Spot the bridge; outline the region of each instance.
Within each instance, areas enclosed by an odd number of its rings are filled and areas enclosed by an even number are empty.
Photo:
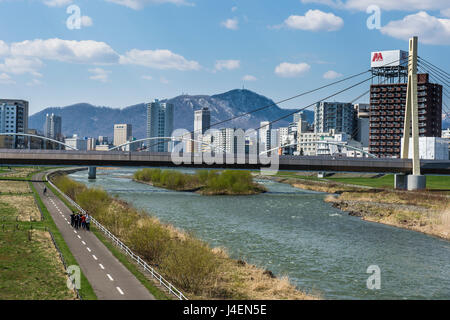
[[[240,169],[257,169],[270,167],[267,163],[267,157],[256,156],[254,162],[247,154],[244,160],[239,162],[235,156],[227,159],[226,155],[222,155],[224,161],[213,164],[209,164],[194,154],[185,154],[191,161],[178,165],[172,161],[172,153],[144,152],[102,151],[80,151],[54,150],[0,149],[0,165],[45,165],[72,166],[76,165],[96,167],[107,166],[162,167],[215,168]],[[413,168],[411,159],[361,158],[322,156],[279,156],[279,170],[294,171],[322,171],[345,172],[390,173],[411,174]],[[421,160],[421,169],[424,174],[450,174],[450,161],[426,160]]]

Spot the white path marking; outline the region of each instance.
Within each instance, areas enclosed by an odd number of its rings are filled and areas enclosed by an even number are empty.
[[[86,244],[83,240],[82,243],[83,245],[87,245]]]
[[[77,234],[77,231],[74,230],[74,233]]]
[[[124,293],[121,289],[120,287],[116,287],[116,288],[122,296],[123,294],[124,296]]]
[[[94,255],[92,255],[95,260],[98,260],[98,258]]]
[[[88,246],[87,249],[90,253],[91,251],[91,250]]]
[[[76,236],[80,239],[81,239],[80,235]]]
[[[112,281],[114,281],[114,279],[108,274],[107,273],[108,278]]]
[[[103,265],[101,264],[99,264],[100,268],[104,270],[105,269]]]

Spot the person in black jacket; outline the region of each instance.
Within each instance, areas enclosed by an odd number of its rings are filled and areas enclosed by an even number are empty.
[[[72,212],[70,216],[70,218],[71,226],[74,227],[75,218],[75,214]]]

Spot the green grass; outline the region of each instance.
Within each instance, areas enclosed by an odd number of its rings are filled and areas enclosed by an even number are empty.
[[[366,186],[377,188],[394,189],[394,174],[388,174],[381,177],[376,178],[364,177],[338,177],[340,178],[329,177],[321,179],[322,178],[317,178],[317,174],[311,175],[299,175],[295,172],[289,172],[284,171],[276,173],[278,177],[310,180],[313,181],[329,181],[355,185]],[[443,176],[427,175],[426,177],[427,183],[426,187],[430,190],[446,190],[450,191],[450,176]]]
[[[10,231],[0,231],[0,300],[66,300],[74,299],[74,294],[70,292],[66,285],[67,277],[61,267],[61,263],[58,257],[46,254],[42,243],[37,241],[32,236],[30,241],[28,237],[28,230]]]

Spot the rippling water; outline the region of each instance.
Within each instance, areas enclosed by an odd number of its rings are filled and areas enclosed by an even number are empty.
[[[325,194],[297,189],[287,185],[269,181],[260,181],[269,189],[268,193],[252,196],[201,196],[194,193],[174,192],[134,182],[129,178],[136,169],[123,168],[115,170],[98,170],[97,181],[88,181],[86,172],[73,173],[71,177],[90,186],[98,186],[169,223],[193,233],[213,246],[226,247],[232,258],[239,258],[268,269],[279,275],[286,275],[302,290],[320,292],[324,298],[335,299],[450,299],[450,242],[416,232],[364,221],[356,217],[352,217],[332,207],[323,201]],[[378,265],[381,271],[381,290],[367,290],[366,282],[370,274],[365,272],[370,265]]]

